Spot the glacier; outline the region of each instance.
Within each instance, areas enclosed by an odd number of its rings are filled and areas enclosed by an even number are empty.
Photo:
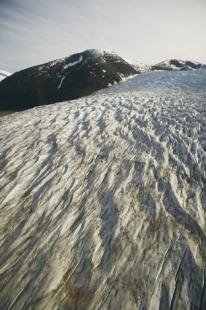
[[[79,99],[35,108],[0,118],[0,309],[123,309],[159,310],[174,309],[206,309],[206,121],[206,70],[201,70],[182,72],[151,72],[141,74],[89,96]]]

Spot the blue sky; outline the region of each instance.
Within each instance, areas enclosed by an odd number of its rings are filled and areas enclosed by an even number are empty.
[[[110,49],[124,58],[151,64],[170,58],[178,58],[196,60],[206,63],[206,42],[205,38],[206,20],[206,0],[79,0],[0,0],[0,69],[14,72],[27,67],[72,54],[90,48]]]

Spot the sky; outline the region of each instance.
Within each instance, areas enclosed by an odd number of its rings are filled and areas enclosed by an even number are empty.
[[[206,0],[79,0],[0,0],[0,69],[8,71],[12,73],[31,66],[68,56],[74,53],[93,48],[110,50],[118,53],[121,57],[134,61],[152,64],[171,58],[189,59],[206,63],[206,41],[205,37],[206,21]]]

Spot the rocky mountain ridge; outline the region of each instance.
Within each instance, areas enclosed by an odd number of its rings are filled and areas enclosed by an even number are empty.
[[[21,110],[30,108],[34,106],[43,105],[77,98],[91,94],[93,92],[106,87],[109,85],[116,83],[129,76],[137,74],[137,71],[129,64],[116,54],[103,51],[93,50],[86,50],[86,51],[72,55],[69,57],[60,59],[44,64],[33,67],[17,72],[0,83],[0,110]]]
[[[195,61],[186,60],[174,59],[170,59],[151,66],[151,70],[153,71],[157,70],[168,71],[180,71],[195,70],[203,68],[206,68],[206,66],[205,65]]]

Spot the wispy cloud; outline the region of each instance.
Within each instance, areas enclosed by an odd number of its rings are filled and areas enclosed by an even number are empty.
[[[38,0],[25,1],[21,0],[0,0],[0,68],[7,70],[14,71],[33,65],[64,56],[89,48],[105,48],[113,50],[125,57],[148,63],[154,63],[164,59],[173,57],[195,59],[206,63],[206,43],[204,38],[206,26],[206,1],[200,0],[143,0],[111,0]]]

